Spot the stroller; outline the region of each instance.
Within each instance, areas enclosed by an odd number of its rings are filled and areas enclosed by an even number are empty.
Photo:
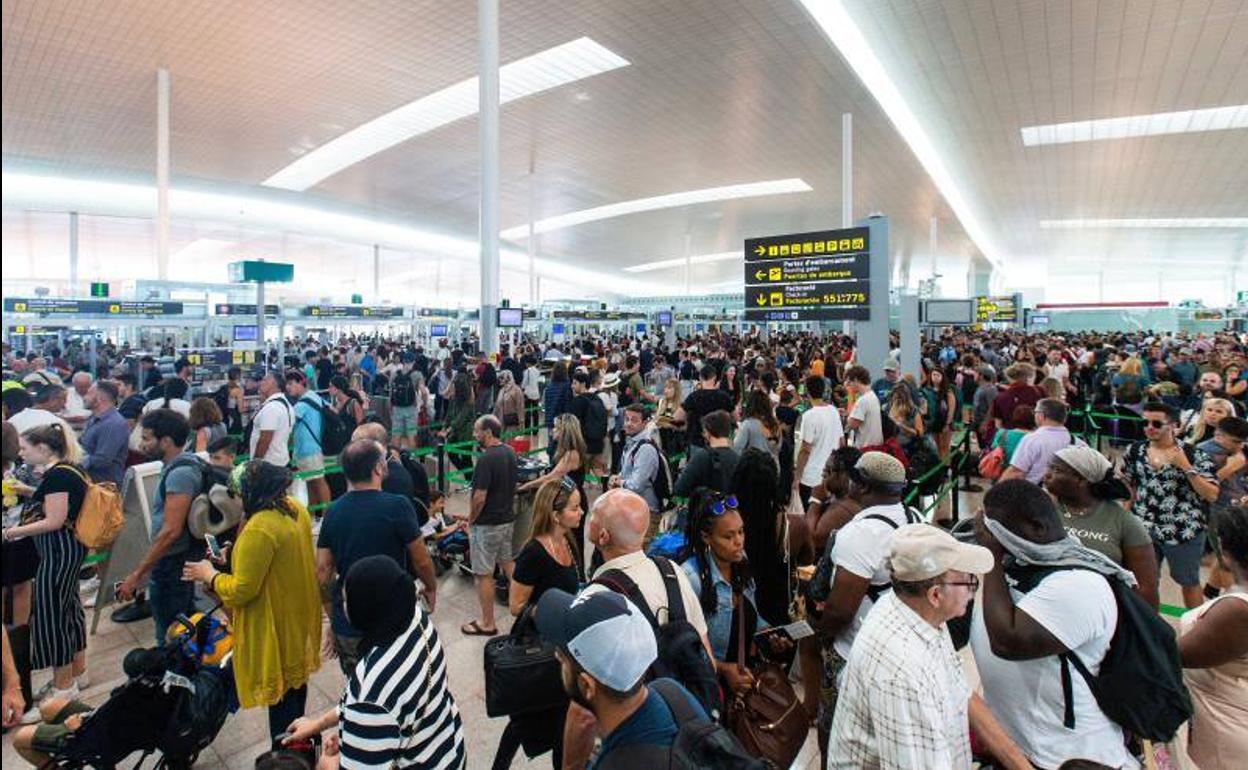
[[[109,699],[87,717],[79,729],[71,733],[63,750],[50,758],[43,768],[101,768],[109,770],[136,752],[142,753],[133,767],[139,769],[150,755],[157,754],[156,769],[182,770],[192,767],[200,751],[212,743],[229,714],[239,709],[232,670],[229,631],[211,612],[189,618],[181,616],[172,628],[179,629],[164,646],[149,649],[139,648],[128,653],[122,665],[128,680],[112,692]]]

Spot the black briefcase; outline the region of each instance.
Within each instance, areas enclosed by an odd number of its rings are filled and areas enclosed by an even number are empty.
[[[489,640],[484,651],[486,710],[489,717],[509,716],[545,710],[561,705],[568,700],[561,681],[560,665],[556,657],[556,646],[541,641],[531,619],[531,605],[518,616],[510,634]]]

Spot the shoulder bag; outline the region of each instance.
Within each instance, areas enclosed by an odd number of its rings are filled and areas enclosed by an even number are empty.
[[[726,723],[749,755],[761,758],[772,768],[789,768],[800,752],[809,732],[808,718],[783,668],[777,663],[764,661],[749,668],[755,679],[754,687],[747,694],[734,696],[728,707]],[[743,594],[737,593],[734,598],[738,641],[738,665],[747,666],[746,648],[745,601]]]
[[[517,618],[509,634],[489,640],[484,648],[484,666],[487,715],[491,717],[508,716],[546,710],[560,706],[567,700],[561,677],[561,668],[555,654],[556,646],[542,641],[536,632],[532,618],[534,605],[530,602]]]

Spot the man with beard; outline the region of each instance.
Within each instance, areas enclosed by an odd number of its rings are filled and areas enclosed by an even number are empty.
[[[149,576],[148,597],[154,623],[157,644],[163,644],[166,630],[179,613],[193,613],[194,583],[182,581],[182,567],[189,560],[198,560],[202,554],[192,553],[192,540],[187,524],[187,516],[193,499],[199,492],[203,485],[204,462],[184,449],[190,428],[185,417],[172,409],[155,409],[141,418],[141,452],[150,459],[163,461],[163,466],[151,507],[151,531],[155,532],[149,549],[131,573],[123,580],[118,592],[121,599],[131,599],[145,577]]]

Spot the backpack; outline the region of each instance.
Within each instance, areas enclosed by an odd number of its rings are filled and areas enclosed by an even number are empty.
[[[835,567],[832,557],[837,531],[833,531],[830,535],[816,565],[815,572],[811,579],[807,593],[808,597],[816,602],[825,602],[829,596]],[[878,585],[869,585],[867,595],[874,603],[878,597],[891,588],[891,583]],[[884,522],[893,530],[899,529],[899,525],[889,517],[879,514],[870,514],[862,520],[874,520]],[[907,505],[904,509],[907,523],[915,523],[921,521],[921,516]]]
[[[608,431],[608,420],[606,407],[597,394],[587,394],[589,404],[583,429],[583,438],[587,441],[599,441],[605,439]]]
[[[655,475],[651,480],[654,492],[658,501],[660,511],[666,510],[670,504],[674,485],[671,466],[656,442],[652,439],[645,439],[637,443],[630,453],[630,462],[635,462],[636,455],[642,446],[647,445],[653,448],[657,455],[658,465]]]
[[[1141,738],[1157,742],[1167,742],[1173,739],[1181,725],[1192,717],[1192,703],[1183,679],[1183,669],[1174,629],[1133,589],[1121,580],[1107,576],[1118,610],[1118,622],[1098,674],[1093,675],[1073,650],[1060,654],[1065,728],[1075,729],[1075,719],[1070,668],[1074,668],[1085,681],[1102,712],[1126,731]],[[1057,571],[1080,567],[1016,567],[1008,572],[1019,581],[1019,590],[1025,591],[1035,587],[1043,577]]]
[[[673,715],[678,731],[670,747],[642,743],[625,745],[605,755],[596,766],[602,770],[649,768],[656,770],[701,770],[705,768],[720,770],[765,770],[769,767],[767,763],[748,754],[728,729],[694,710],[690,705],[684,692],[674,682],[659,680],[650,685],[651,693],[661,698]]]
[[[350,441],[355,427],[354,421],[346,408],[340,413],[333,410],[323,403],[319,404],[305,396],[300,398],[299,402],[308,404],[320,414],[322,422],[321,436],[313,436],[325,455],[338,455]],[[306,422],[299,420],[298,424],[302,425],[311,434],[311,429]]]
[[[97,549],[106,548],[114,542],[124,527],[125,523],[121,493],[113,482],[94,482],[78,468],[69,464],[61,464],[82,479],[86,486],[86,491],[78,515],[73,524],[74,535],[82,545],[89,549]]]
[[[391,384],[391,402],[394,407],[410,407],[415,405],[416,393],[410,374],[405,374],[401,372],[396,374]]]
[[[621,570],[611,569],[601,574],[593,581],[627,597],[638,607],[655,632],[658,654],[648,673],[649,680],[665,677],[674,679],[688,689],[712,718],[718,718],[722,708],[721,695],[714,664],[709,658],[699,633],[687,619],[683,598],[675,566],[666,558],[654,557],[649,559],[658,569],[665,584],[667,622],[661,625],[636,583]]]
[[[199,490],[192,499],[187,515],[187,530],[193,539],[203,541],[205,532],[220,536],[234,529],[241,523],[243,516],[241,500],[228,493],[230,485],[230,472],[223,468],[218,468],[192,453],[185,453],[169,464],[162,474],[158,494],[164,495],[163,483],[168,474],[180,467],[193,466],[199,471],[201,480]]]

